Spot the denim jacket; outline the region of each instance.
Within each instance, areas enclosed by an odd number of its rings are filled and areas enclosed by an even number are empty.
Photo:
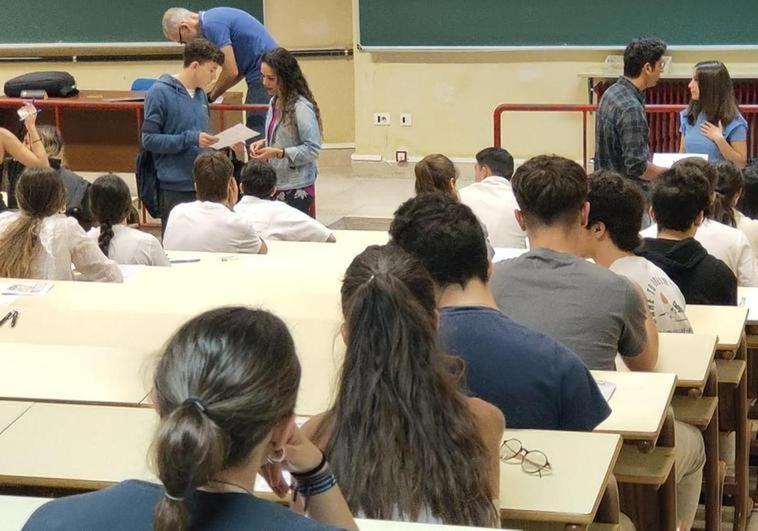
[[[321,136],[318,122],[312,104],[301,95],[295,103],[295,123],[282,124],[280,120],[269,139],[268,133],[273,114],[274,99],[270,101],[270,106],[266,119],[266,133],[268,145],[284,149],[285,155],[283,159],[274,158],[269,161],[276,172],[277,178],[277,188],[282,191],[307,187],[315,182],[317,174],[317,161],[321,148]]]

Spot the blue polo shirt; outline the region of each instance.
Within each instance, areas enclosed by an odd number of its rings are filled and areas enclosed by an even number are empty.
[[[219,7],[199,12],[202,35],[209,41],[220,48],[229,45],[233,48],[239,72],[244,75],[248,85],[258,82],[261,76],[260,71],[261,57],[263,53],[279,46],[261,22],[245,11],[235,8]]]
[[[576,354],[550,337],[521,325],[508,318],[496,309],[475,306],[442,308],[440,312],[439,337],[442,350],[465,360],[465,383],[470,394],[498,406],[505,416],[507,427],[517,429],[535,429],[591,431],[610,414],[610,408],[600,392],[594,379]]]
[[[705,113],[701,112],[698,116],[694,124],[687,123],[686,109],[680,113],[681,122],[680,131],[684,135],[685,153],[707,154],[709,162],[714,162],[723,161],[724,158],[715,142],[711,140],[700,132],[700,127],[706,120]],[[748,126],[747,122],[743,116],[740,115],[727,124],[724,124],[723,137],[730,143],[734,141],[745,141],[747,137]]]

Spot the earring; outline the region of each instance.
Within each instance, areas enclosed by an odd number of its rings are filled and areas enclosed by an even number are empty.
[[[266,459],[269,464],[278,464],[284,461],[286,454],[285,450],[286,449],[282,448],[273,454],[273,456],[270,454],[266,456]]]

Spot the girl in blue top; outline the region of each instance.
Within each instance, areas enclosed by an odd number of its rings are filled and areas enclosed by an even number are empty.
[[[697,64],[688,87],[691,93],[690,105],[681,114],[681,136],[680,152],[707,154],[710,162],[727,160],[744,169],[747,161],[747,122],[739,111],[731,78],[727,69],[723,63],[714,60],[701,62]]]

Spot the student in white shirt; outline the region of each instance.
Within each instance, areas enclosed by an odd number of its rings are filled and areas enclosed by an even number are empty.
[[[102,252],[119,264],[129,264],[153,266],[170,266],[169,261],[161,245],[155,237],[145,232],[127,226],[127,221],[132,207],[130,190],[121,178],[114,174],[107,174],[96,179],[89,189],[90,207],[99,227],[92,228],[87,235],[96,241]]]
[[[177,205],[170,213],[163,241],[166,250],[263,254],[267,252],[267,246],[257,233],[252,223],[232,210],[238,199],[238,189],[233,174],[233,165],[225,155],[219,152],[202,153],[194,162],[193,172],[197,201]]]
[[[471,208],[474,213],[487,228],[491,244],[496,248],[526,248],[526,234],[519,226],[514,213],[518,206],[509,181],[514,172],[514,164],[513,159],[509,152],[504,149],[491,147],[481,151],[476,155],[475,176],[475,183],[464,188],[459,191],[461,202]]]
[[[21,175],[16,186],[16,196],[20,211],[10,211],[0,214],[0,277],[25,278],[51,280],[73,280],[72,264],[85,280],[121,282],[122,276],[117,264],[104,255],[93,240],[89,239],[77,221],[62,214],[66,204],[65,188],[54,168],[27,168]]]
[[[687,158],[677,162],[674,166],[685,166],[693,171],[699,171],[706,177],[711,187],[711,205],[709,209],[708,216],[697,229],[695,238],[707,251],[711,255],[725,263],[737,278],[739,286],[758,286],[758,277],[756,273],[755,255],[747,237],[738,229],[717,221],[714,217],[719,215],[717,197],[718,173],[714,165],[698,158]],[[646,238],[656,238],[658,229],[656,223],[639,233]]]
[[[714,164],[718,174],[714,214],[713,218],[722,223],[738,229],[745,235],[753,250],[754,256],[758,248],[758,221],[750,218],[738,210],[737,206],[744,193],[745,183],[744,172],[731,162],[724,161]]]
[[[293,241],[336,242],[336,238],[329,229],[308,215],[282,201],[276,200],[277,190],[277,176],[273,168],[268,163],[252,160],[243,167],[240,178],[240,192],[244,195],[233,209],[252,223],[261,238],[274,240]]]
[[[693,333],[692,328],[685,314],[686,303],[684,296],[678,287],[663,270],[645,258],[634,254],[634,250],[641,244],[639,233],[645,203],[645,199],[638,187],[611,170],[600,170],[588,176],[590,210],[586,227],[585,255],[600,265],[635,282],[643,292],[658,332],[679,333]]]

